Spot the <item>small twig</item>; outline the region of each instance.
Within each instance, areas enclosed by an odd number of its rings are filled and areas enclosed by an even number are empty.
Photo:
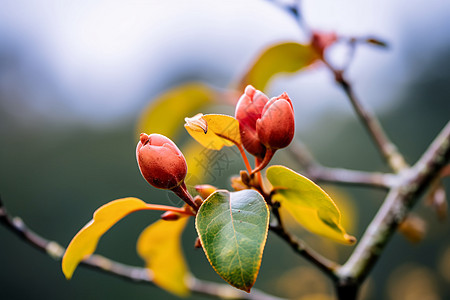
[[[348,47],[348,51],[347,60],[343,63],[341,68],[342,72],[345,72],[351,64],[355,56],[356,50],[358,45],[368,44],[375,45],[381,47],[386,47],[388,46],[386,42],[374,37],[369,36],[367,37],[351,37],[339,36],[338,39],[340,42],[344,42],[346,43]]]
[[[367,172],[354,170],[350,170],[341,168],[330,168],[321,166],[317,166],[309,169],[308,172],[310,179],[325,182],[364,186],[371,187],[375,188],[388,189],[397,185],[398,180],[396,175],[376,172]]]
[[[288,148],[289,152],[304,170],[306,176],[314,181],[319,181],[342,184],[353,185],[360,185],[375,188],[388,189],[396,185],[398,181],[396,175],[392,174],[376,172],[368,172],[338,168],[331,168],[323,166],[315,160],[302,143],[295,139]]]
[[[361,121],[368,131],[383,157],[391,168],[396,172],[399,172],[408,166],[403,157],[392,142],[389,139],[378,120],[367,108],[363,106],[362,102],[359,100],[354,92],[353,88],[349,82],[344,76],[343,72],[333,68],[328,62],[324,61],[325,65],[333,72],[336,81],[344,91]]]
[[[275,233],[281,238],[297,253],[309,261],[316,266],[326,274],[332,278],[336,279],[335,272],[339,267],[339,265],[316,252],[308,246],[302,241],[285,230],[284,226],[282,222],[281,217],[279,213],[279,204],[275,203],[272,207],[272,211],[278,224],[274,225],[272,223],[269,227],[270,230]]]
[[[10,217],[0,198],[0,223],[9,229],[27,243],[46,253],[57,261],[60,261],[66,249],[54,241],[48,240],[29,229],[21,219],[17,217]],[[91,268],[98,271],[138,283],[153,284],[153,274],[146,268],[131,266],[120,263],[99,255],[92,255],[80,263],[80,265]],[[188,284],[189,288],[192,293],[225,299],[272,300],[282,300],[282,298],[275,297],[253,288],[250,294],[236,289],[228,285],[205,281],[192,277]]]

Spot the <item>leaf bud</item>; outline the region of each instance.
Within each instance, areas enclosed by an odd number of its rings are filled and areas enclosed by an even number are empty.
[[[175,212],[171,211],[167,211],[161,215],[161,219],[165,220],[166,221],[175,221],[179,219],[181,215],[180,214],[180,213]]]

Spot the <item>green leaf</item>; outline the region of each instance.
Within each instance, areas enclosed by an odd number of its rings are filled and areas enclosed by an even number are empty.
[[[218,95],[215,90],[203,83],[197,82],[189,82],[171,89],[156,97],[142,113],[138,122],[138,128],[139,132],[158,133],[174,139],[177,132],[182,128],[183,122],[185,116],[195,114],[205,106],[214,102]]]
[[[186,124],[184,125],[189,134],[197,141],[206,148],[214,150],[219,150],[224,146],[232,146],[236,144],[241,144],[239,128],[239,122],[234,117],[221,114],[206,114],[208,115],[198,114],[191,118],[185,118]]]
[[[263,251],[267,236],[269,217],[269,210],[263,198],[257,191],[247,190],[236,192],[229,192],[222,189],[212,194],[205,200],[200,208],[196,217],[196,226],[203,248],[210,263],[214,269],[223,279],[236,288],[249,292],[255,281],[260,267]]]
[[[279,73],[294,73],[314,63],[319,57],[310,45],[304,45],[293,42],[288,42],[275,45],[265,49],[259,57],[255,61],[241,80],[240,83],[239,90],[244,90],[247,85],[249,84],[253,85],[256,89],[264,91],[270,79],[275,75]]]
[[[295,219],[299,223],[311,232],[327,237],[344,244],[353,244],[357,240],[352,236],[348,235],[341,224],[341,215],[339,210],[329,195],[313,182],[307,178],[283,166],[272,166],[267,169],[266,175],[276,192],[271,200],[280,202],[282,208],[288,211]]]
[[[189,219],[188,217],[182,217],[175,221],[169,221],[159,220],[147,227],[140,235],[137,244],[137,249],[138,253],[146,263],[146,267],[153,273],[153,279],[156,285],[170,292],[179,296],[186,296],[189,294],[188,283],[190,276],[187,265],[184,259],[181,248],[181,235]]]

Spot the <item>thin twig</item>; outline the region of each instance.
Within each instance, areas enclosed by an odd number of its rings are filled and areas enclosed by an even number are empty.
[[[317,166],[308,170],[310,179],[320,181],[332,183],[338,183],[342,184],[364,186],[376,188],[387,189],[396,186],[398,181],[396,175],[377,172],[368,172],[338,168],[330,168],[321,166]]]
[[[29,229],[19,217],[10,217],[0,198],[0,223],[9,229],[27,243],[46,253],[57,261],[60,261],[66,249],[56,242],[46,239]],[[91,255],[90,257],[82,261],[80,265],[91,268],[98,271],[138,283],[153,284],[153,276],[152,272],[145,268],[127,265],[120,263],[99,255]],[[201,280],[197,278],[192,277],[188,284],[189,288],[192,293],[225,299],[272,300],[282,300],[282,298],[275,297],[253,288],[250,294],[236,289],[228,285]]]
[[[295,139],[287,149],[292,156],[296,159],[296,161],[304,171],[307,177],[314,181],[318,181],[341,184],[365,186],[375,188],[388,189],[397,185],[397,176],[393,174],[374,172],[368,172],[339,168],[332,168],[323,166],[317,162],[302,143]]]
[[[333,72],[336,81],[344,91],[351,103],[354,109],[362,123],[366,128],[386,162],[395,172],[399,172],[408,166],[403,157],[397,149],[397,147],[391,142],[378,120],[369,109],[367,109],[357,97],[352,86],[341,71],[334,69],[328,62],[324,61],[325,65]]]
[[[316,266],[326,274],[332,278],[336,279],[335,272],[339,267],[339,264],[335,263],[336,262],[330,260],[318,253],[308,246],[301,240],[286,231],[282,222],[281,217],[279,213],[279,207],[276,202],[272,207],[272,211],[278,224],[274,225],[272,223],[269,227],[270,230],[275,233],[281,238],[297,253],[309,261]]]
[[[450,158],[450,121],[441,132],[414,166],[402,172],[401,177],[402,183],[397,187],[392,189],[387,196],[383,204],[375,217],[372,221],[352,254],[348,260],[342,267],[337,270],[337,274],[341,282],[354,285],[363,281],[372,269],[397,227],[404,219],[411,208],[417,201],[420,195],[429,185]]]

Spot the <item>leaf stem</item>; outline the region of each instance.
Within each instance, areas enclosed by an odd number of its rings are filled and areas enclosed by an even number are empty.
[[[242,146],[242,144],[240,144],[234,140],[224,135],[217,133],[216,134],[216,135],[231,142],[235,144],[239,150],[242,157],[244,161],[244,163],[249,174],[250,174],[252,169],[249,162],[244,150]]]
[[[170,211],[182,214],[193,216],[195,216],[195,214],[191,211],[182,207],[176,207],[163,205],[151,204],[147,204],[145,209],[143,210],[151,210],[166,211]]]

